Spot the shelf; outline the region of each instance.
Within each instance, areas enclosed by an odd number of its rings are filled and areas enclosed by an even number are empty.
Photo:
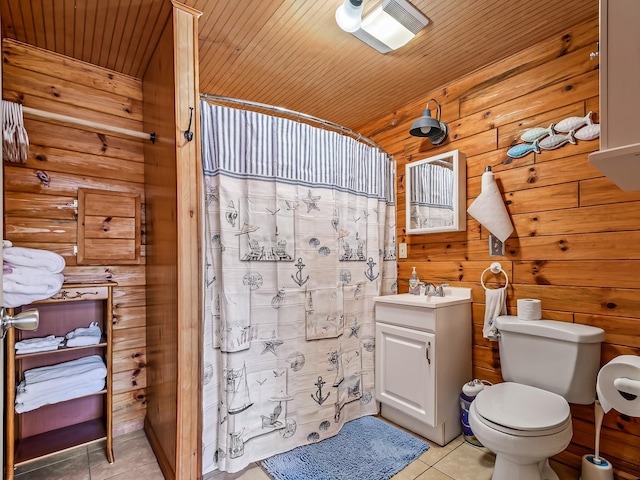
[[[54,454],[66,450],[98,441],[106,438],[106,431],[103,419],[97,419],[66,427],[25,438],[17,441],[15,457],[15,467],[33,460]]]
[[[33,352],[25,354],[16,354],[14,359],[19,360],[25,358],[40,356],[53,355],[65,352],[85,350],[93,348],[103,348],[107,346],[107,341],[105,336],[103,335],[100,343],[91,345],[69,347],[63,346],[55,350],[44,351],[38,352]]]
[[[4,451],[5,463],[4,480],[14,480],[14,467],[60,452],[101,440],[105,440],[105,452],[109,462],[113,463],[112,418],[113,405],[112,354],[113,287],[118,284],[111,282],[82,283],[65,283],[59,293],[46,300],[35,302],[25,307],[39,309],[41,332],[8,330],[6,337],[5,414]],[[15,412],[16,386],[24,377],[24,372],[36,368],[58,364],[97,354],[103,359],[106,369],[105,387],[99,391],[47,405],[21,413]],[[69,332],[95,322],[102,328],[102,335],[98,344],[66,347],[65,343],[55,350],[17,354],[15,348],[16,341],[42,337],[44,331],[49,335],[64,336]]]

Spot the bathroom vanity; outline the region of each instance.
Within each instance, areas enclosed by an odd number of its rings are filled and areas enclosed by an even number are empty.
[[[375,372],[375,386],[376,400],[381,403],[381,413],[383,417],[420,435],[440,445],[444,445],[461,434],[459,415],[459,396],[462,385],[472,379],[472,345],[471,288],[444,287],[444,297],[403,294],[375,297],[376,341]]]

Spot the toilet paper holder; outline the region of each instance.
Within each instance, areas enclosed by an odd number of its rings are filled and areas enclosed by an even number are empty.
[[[498,262],[493,262],[489,267],[484,270],[481,275],[481,283],[483,288],[487,291],[484,281],[484,276],[486,272],[490,271],[494,274],[497,275],[501,273],[505,276],[505,289],[508,285],[509,281],[507,273],[503,270],[501,264]]]

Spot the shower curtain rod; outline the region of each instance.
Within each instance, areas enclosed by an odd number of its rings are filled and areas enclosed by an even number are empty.
[[[43,118],[76,125],[88,127],[93,129],[109,131],[110,132],[122,134],[133,137],[148,140],[155,144],[156,135],[154,132],[149,133],[113,126],[69,116],[41,110],[26,106],[21,106],[24,113]]]
[[[348,128],[332,122],[299,112],[280,107],[257,102],[227,97],[208,94],[200,94],[201,99],[208,101],[233,104],[252,107],[275,112],[284,115],[306,120],[307,121],[318,124],[324,127],[328,127],[353,137],[357,140],[369,145],[390,156],[382,147],[372,140]]]

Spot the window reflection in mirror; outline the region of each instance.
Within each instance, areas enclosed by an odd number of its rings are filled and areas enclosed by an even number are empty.
[[[466,159],[463,153],[456,150],[443,154],[412,162],[406,165],[405,179],[406,183],[406,234],[419,233],[429,233],[466,230]]]

